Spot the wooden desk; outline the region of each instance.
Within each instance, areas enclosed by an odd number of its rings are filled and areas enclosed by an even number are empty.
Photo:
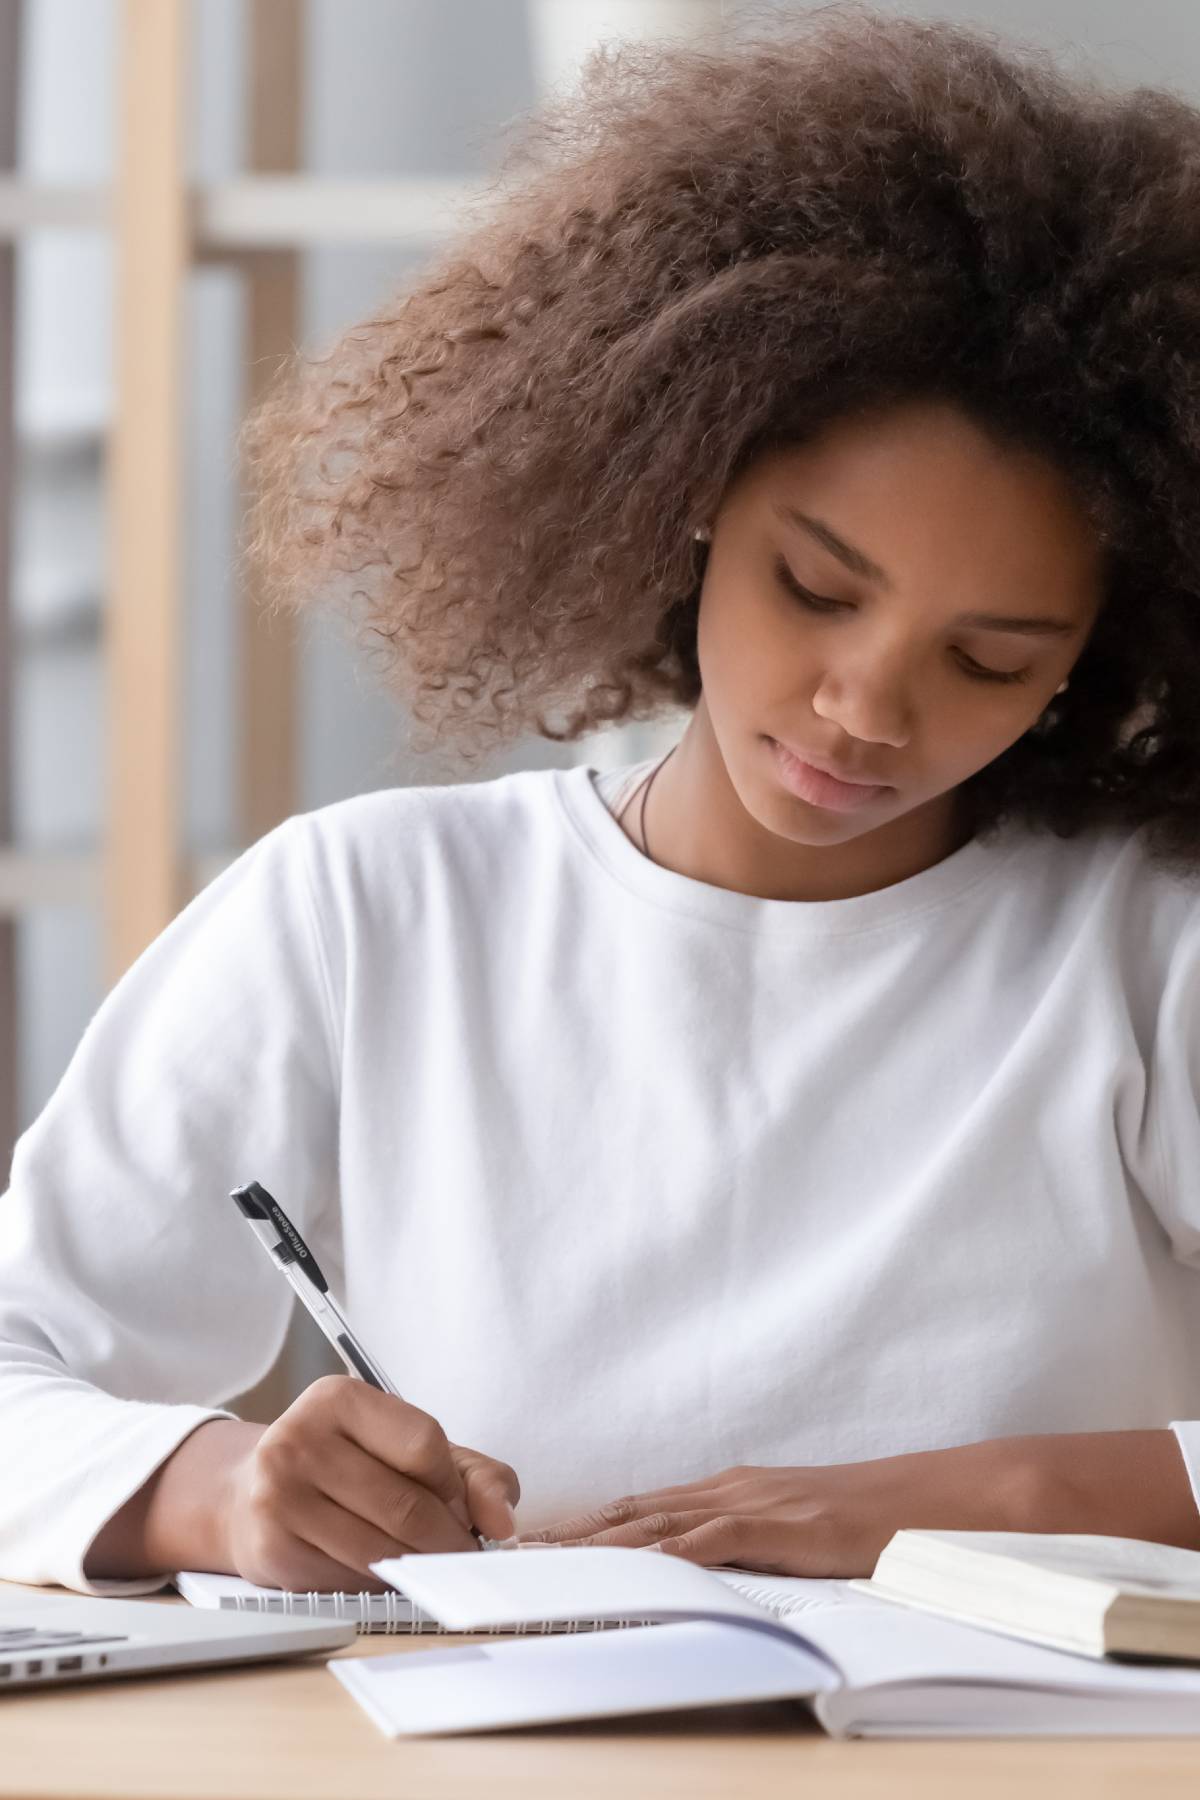
[[[757,1800],[761,1796],[819,1796],[821,1800],[949,1800],[1076,1799],[1175,1800],[1200,1794],[1200,1739],[1061,1742],[880,1743],[831,1741],[799,1705],[775,1704],[457,1739],[389,1740],[378,1730],[317,1659],[203,1673],[133,1678],[0,1698],[0,1796],[32,1800],[331,1800],[334,1795],[373,1800],[613,1800]],[[421,1652],[432,1640],[360,1637],[340,1655]],[[185,1604],[164,1595],[159,1604]]]

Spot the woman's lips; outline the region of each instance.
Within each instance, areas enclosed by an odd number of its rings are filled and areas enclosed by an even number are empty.
[[[769,740],[779,774],[790,791],[809,803],[828,810],[849,811],[861,806],[889,791],[888,785],[867,785],[843,782],[803,762],[774,739]]]

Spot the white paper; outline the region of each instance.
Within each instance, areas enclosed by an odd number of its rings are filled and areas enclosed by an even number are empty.
[[[807,1697],[838,1679],[821,1660],[779,1638],[729,1625],[708,1622],[657,1626],[563,1638],[538,1638],[366,1658],[332,1660],[327,1666],[377,1724],[389,1736],[435,1735],[773,1699]]]
[[[1200,1670],[1167,1665],[1119,1663],[1032,1645],[999,1633],[946,1620],[864,1597],[861,1606],[850,1605],[801,1616],[792,1629],[821,1649],[843,1671],[848,1689],[882,1684],[955,1682],[989,1686],[1006,1685],[1069,1693],[1192,1695],[1197,1711],[1197,1727],[1200,1731]]]
[[[499,1625],[566,1619],[597,1620],[634,1617],[745,1618],[765,1627],[774,1623],[769,1614],[702,1568],[683,1559],[645,1550],[587,1546],[540,1551],[512,1550],[481,1557],[477,1552],[411,1554],[372,1563],[370,1569],[452,1630],[468,1631]]]

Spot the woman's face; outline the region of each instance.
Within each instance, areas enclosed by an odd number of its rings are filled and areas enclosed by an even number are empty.
[[[800,845],[832,845],[881,831],[887,836],[949,817],[953,789],[1004,751],[1036,722],[1081,651],[1102,600],[1101,559],[1094,533],[1061,473],[1039,457],[1001,447],[947,403],[930,401],[838,423],[812,442],[763,457],[731,488],[714,521],[699,610],[698,647],[705,724],[743,807],[768,831]],[[797,788],[795,770],[777,745],[879,788],[845,811]],[[1046,621],[1037,632],[1018,630],[1019,619]],[[1002,629],[967,616],[991,614]]]

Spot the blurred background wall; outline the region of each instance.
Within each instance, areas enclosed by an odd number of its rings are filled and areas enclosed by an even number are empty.
[[[107,823],[110,703],[103,625],[109,574],[104,447],[114,416],[114,245],[109,231],[29,228],[17,242],[14,346],[16,429],[13,464],[10,715],[12,840],[24,850],[72,854],[102,845]],[[302,24],[299,167],[326,177],[449,177],[482,184],[489,172],[489,135],[570,70],[596,36],[637,34],[653,27],[682,30],[721,11],[701,0],[591,6],[584,0],[324,0],[257,0],[263,14],[298,13]],[[184,710],[181,829],[190,852],[214,865],[245,843],[237,802],[239,597],[232,574],[239,491],[232,447],[245,398],[246,294],[240,271],[214,261],[189,272],[185,329],[181,705]],[[68,187],[112,184],[117,169],[123,0],[0,0],[0,10],[19,17],[16,171],[25,182]],[[60,896],[70,879],[41,881],[50,898],[15,908],[16,1029],[8,1041],[16,1062],[10,1138],[0,1137],[0,1172],[6,1176],[12,1137],[37,1116],[109,983],[99,874],[94,872],[82,904]],[[368,787],[443,778],[398,756],[397,704],[379,690],[332,624],[300,627],[295,809],[308,809]],[[249,0],[192,0],[188,21],[186,159],[191,181],[216,184],[247,166]],[[319,341],[373,306],[422,261],[428,244],[360,245],[347,241],[298,255],[299,339]],[[577,761],[582,751],[537,740],[496,761],[489,770]],[[644,727],[620,734],[622,746],[596,746],[592,759],[648,754],[655,735]]]
[[[5,1183],[13,1138],[40,1112],[117,969],[103,873],[113,842],[113,707],[137,711],[146,695],[128,668],[117,686],[108,628],[114,601],[112,433],[122,405],[116,295],[123,239],[101,207],[122,178],[123,80],[146,0],[0,0],[0,156],[11,303],[11,341],[0,348],[13,381],[8,480],[8,592],[0,638],[0,1088],[0,1188]],[[600,39],[683,37],[718,28],[732,40],[804,6],[780,0],[358,0],[149,0],[183,19],[183,175],[191,191],[231,182],[272,151],[255,138],[255,80],[273,79],[276,102],[294,64],[294,162],[300,177],[484,184],[493,165],[492,133],[551,89],[572,81],[585,52]],[[244,258],[211,256],[190,263],[183,289],[177,592],[164,583],[161,604],[179,609],[178,681],[169,703],[179,720],[179,854],[192,870],[190,891],[273,820],[243,803],[245,595],[238,592],[233,562],[240,501],[233,442],[250,389],[254,337]],[[377,786],[450,778],[399,755],[398,703],[380,691],[334,626],[296,626],[294,777],[283,810],[305,810]],[[977,22],[1052,50],[1066,63],[1200,97],[1200,8],[1178,0],[987,0],[980,4],[895,5],[890,10]],[[422,262],[450,209],[427,232],[300,245],[291,268],[296,340],[314,344],[375,305]],[[683,720],[668,718],[569,746],[529,740],[489,766],[488,775],[519,767],[631,761],[675,740]],[[293,1347],[285,1387],[295,1388],[320,1362]],[[75,195],[64,224],[47,222],[60,193]],[[11,154],[4,157],[6,93]]]

